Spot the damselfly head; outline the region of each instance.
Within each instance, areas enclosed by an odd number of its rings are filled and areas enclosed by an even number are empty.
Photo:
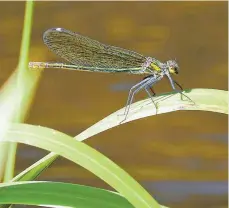
[[[168,62],[167,60],[167,65],[168,69],[171,74],[178,74],[179,72],[179,67],[176,61],[177,60],[169,60]]]

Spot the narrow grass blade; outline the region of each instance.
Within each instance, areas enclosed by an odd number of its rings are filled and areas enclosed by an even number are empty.
[[[38,177],[41,173],[42,172],[52,164],[59,156],[60,155],[54,154],[56,153],[53,153],[49,154],[29,167],[27,168],[19,174],[12,179],[11,182],[22,181],[27,181],[32,180]]]
[[[182,92],[192,100],[196,104],[194,104],[183,96],[184,100],[185,101],[181,100],[181,94],[173,92],[157,96],[154,99],[158,107],[156,111],[156,109],[150,98],[148,99],[137,102],[131,105],[130,111],[126,120],[123,121],[124,118],[123,113],[125,108],[119,110],[100,121],[87,129],[75,137],[78,141],[82,141],[97,134],[114,127],[131,121],[149,116],[157,115],[165,113],[177,111],[182,110],[190,110],[209,111],[219,113],[228,114],[228,91],[219,90],[213,89],[193,89],[188,91]]]
[[[33,96],[39,77],[40,72],[27,71],[29,45],[30,41],[30,37],[32,21],[33,5],[33,1],[28,1],[26,4],[26,9],[25,13],[24,24],[20,54],[18,68],[13,74],[1,90],[0,99],[0,112],[1,116],[0,121],[1,128],[0,133],[0,141],[11,122],[22,122],[25,118],[33,98]],[[16,149],[16,144],[6,144],[0,146],[0,180],[4,175],[4,181],[8,181],[13,177]]]

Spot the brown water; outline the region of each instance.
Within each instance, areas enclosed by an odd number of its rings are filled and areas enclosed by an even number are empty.
[[[42,40],[42,35],[45,30],[52,27],[62,27],[79,33],[108,44],[134,50],[145,55],[151,56],[163,61],[172,58],[176,58],[180,64],[181,72],[176,79],[185,88],[211,88],[227,90],[228,86],[228,40],[228,19],[227,2],[96,2],[36,2],[31,45],[30,61],[48,61],[61,60],[47,49]],[[208,112],[192,111],[188,112],[184,111],[150,117],[129,123],[102,133],[86,141],[87,144],[95,148],[107,156],[123,168],[135,178],[162,204],[172,207],[221,207],[227,207],[227,151],[228,123],[226,115]],[[137,75],[89,73],[59,70],[46,70],[43,75],[27,123],[50,127],[74,136],[106,116],[122,107],[126,101],[129,87],[143,78]],[[23,24],[24,8],[24,2],[0,2],[0,47],[0,76],[2,85],[17,66]],[[39,180],[47,180],[66,181],[111,189],[102,181],[84,169],[64,159],[60,159],[53,166],[40,176]],[[17,173],[42,157],[46,152],[20,144],[17,162]],[[167,82],[163,80],[155,88],[157,93],[171,90]],[[137,98],[144,98],[144,93]]]

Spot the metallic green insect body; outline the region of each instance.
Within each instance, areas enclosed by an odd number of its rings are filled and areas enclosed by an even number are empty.
[[[173,90],[178,91],[173,84],[177,84],[182,89],[180,85],[172,79],[171,74],[178,74],[179,68],[177,63],[174,59],[163,63],[154,58],[144,56],[135,52],[121,48],[103,44],[97,41],[62,28],[53,28],[46,31],[43,36],[43,40],[50,50],[52,51],[60,57],[68,61],[70,64],[60,63],[38,62],[29,62],[29,68],[62,68],[74,70],[94,72],[98,72],[115,73],[122,72],[134,74],[147,74],[149,75],[131,88],[129,94],[124,114],[126,119],[129,111],[130,105],[133,101],[134,95],[141,90],[144,89],[151,98],[155,94],[152,88],[154,84],[162,79],[165,75],[169,80]]]

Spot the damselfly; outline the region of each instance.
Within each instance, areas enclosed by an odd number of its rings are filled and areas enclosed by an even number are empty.
[[[125,110],[124,112],[125,120],[129,112],[129,109],[135,94],[144,89],[152,100],[157,110],[157,107],[152,98],[155,94],[152,87],[155,83],[161,80],[165,75],[170,82],[172,89],[182,94],[190,100],[187,96],[182,93],[182,87],[177,82],[172,79],[171,74],[178,74],[179,70],[178,63],[174,60],[169,60],[164,63],[152,57],[147,57],[132,51],[121,48],[103,44],[97,41],[62,28],[52,28],[43,33],[43,40],[50,50],[62,58],[71,63],[69,64],[61,63],[39,62],[29,62],[29,68],[61,68],[84,71],[113,73],[122,72],[133,74],[149,74],[145,78],[130,89]],[[179,91],[175,87],[175,83],[180,89]]]

